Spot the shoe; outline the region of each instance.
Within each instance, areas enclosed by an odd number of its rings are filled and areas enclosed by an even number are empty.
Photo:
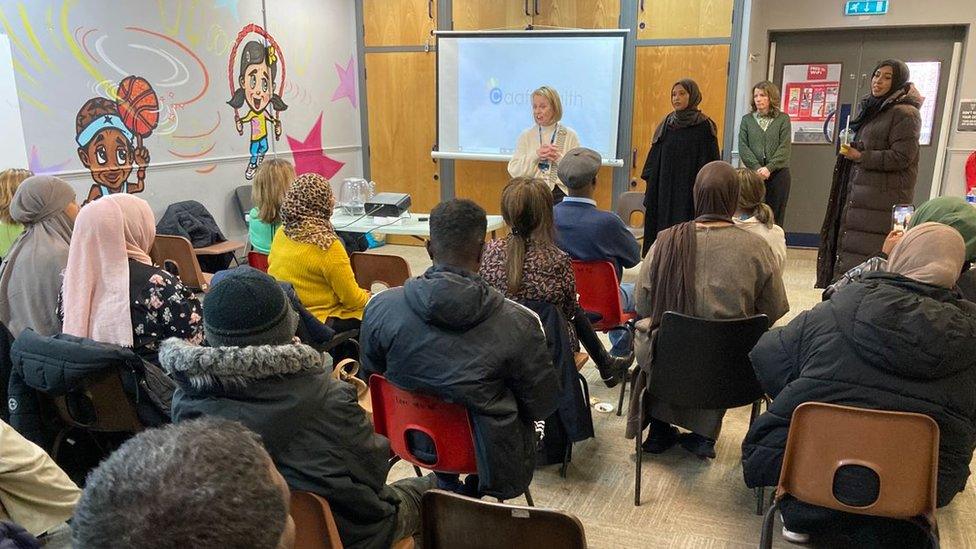
[[[655,429],[652,425],[652,430],[642,444],[643,451],[653,454],[659,454],[664,452],[678,442],[679,437],[678,430],[673,426],[665,423],[666,427],[661,429]]]
[[[797,544],[806,544],[810,543],[810,535],[808,534],[790,531],[783,525],[782,532],[782,536],[784,540],[790,543]]]
[[[694,433],[683,433],[678,438],[679,444],[685,449],[701,459],[709,459],[717,457],[714,449],[715,441]]]
[[[633,364],[635,356],[631,351],[628,355],[619,357],[610,356],[609,364],[605,368],[600,369],[601,379],[608,388],[613,388],[623,380],[628,373],[629,367]]]
[[[257,164],[248,163],[245,173],[245,180],[252,180],[257,168]]]

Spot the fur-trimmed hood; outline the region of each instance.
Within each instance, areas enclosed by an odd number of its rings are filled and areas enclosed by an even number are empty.
[[[319,352],[307,345],[301,344],[251,346],[247,347],[207,347],[189,344],[185,340],[170,338],[162,343],[159,352],[159,359],[162,366],[179,384],[187,384],[195,390],[204,390],[219,387],[245,387],[251,382],[271,377],[293,374],[323,372],[332,368],[332,360],[330,355]]]

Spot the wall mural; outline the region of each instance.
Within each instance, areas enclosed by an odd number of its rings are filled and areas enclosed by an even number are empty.
[[[164,200],[199,191],[191,181],[163,171],[180,169],[202,177],[215,172],[224,174],[213,182],[229,187],[250,181],[266,154],[290,154],[299,172],[314,171],[330,178],[337,175],[360,148],[354,9],[345,0],[278,0],[265,6],[258,0],[165,0],[119,3],[113,0],[11,0],[0,3],[0,32],[9,36],[17,96],[23,121],[29,168],[36,173],[60,173],[87,186],[86,203],[109,194],[148,192]],[[348,151],[342,161],[324,154],[329,146]],[[210,85],[214,78],[226,70],[228,87]],[[286,64],[286,51],[293,65]]]

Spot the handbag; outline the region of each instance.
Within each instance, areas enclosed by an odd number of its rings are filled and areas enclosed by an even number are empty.
[[[365,382],[356,376],[359,370],[359,363],[355,360],[347,358],[338,362],[334,367],[331,375],[334,379],[345,382],[353,386],[357,393],[357,398],[359,406],[363,409],[366,414],[368,419],[372,422],[372,406],[370,394],[368,386]]]

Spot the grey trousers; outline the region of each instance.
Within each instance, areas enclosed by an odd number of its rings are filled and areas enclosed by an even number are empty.
[[[407,537],[411,537],[419,533],[421,526],[421,499],[424,493],[436,486],[436,478],[432,473],[422,477],[412,477],[399,480],[389,486],[397,496],[400,501],[398,508],[396,520],[396,528],[394,534],[394,542]]]

